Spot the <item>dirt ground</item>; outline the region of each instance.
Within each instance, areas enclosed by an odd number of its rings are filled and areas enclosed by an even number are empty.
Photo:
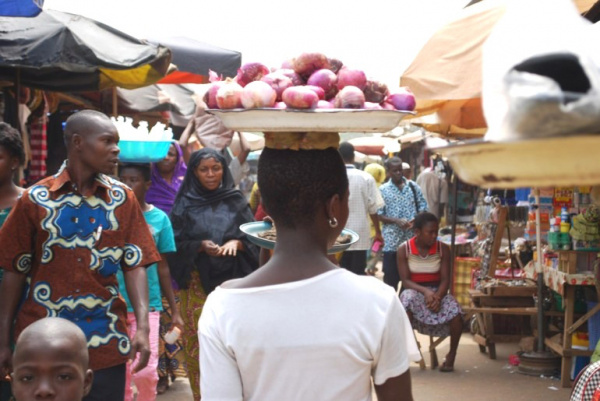
[[[421,370],[417,364],[412,365],[411,371],[414,401],[444,401],[449,400],[472,401],[532,401],[536,400],[551,401],[569,401],[570,389],[560,388],[560,381],[556,378],[546,378],[527,376],[518,373],[516,368],[508,364],[509,355],[519,351],[517,343],[497,344],[497,360],[490,360],[486,354],[481,354],[477,345],[472,339],[470,334],[465,334],[461,340],[454,373],[443,373],[429,368],[429,354],[424,354],[428,366],[426,370]],[[159,401],[192,401],[191,391],[187,380],[179,378],[165,394],[158,397]],[[439,346],[438,355],[441,361],[448,350],[448,341]],[[420,344],[427,344],[428,340],[422,338]]]

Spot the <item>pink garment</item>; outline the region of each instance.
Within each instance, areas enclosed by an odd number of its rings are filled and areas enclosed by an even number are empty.
[[[127,365],[127,369],[124,401],[133,401],[132,377],[138,392],[137,401],[155,401],[157,396],[156,389],[158,381],[158,373],[157,369],[158,363],[159,333],[160,311],[148,313],[150,333],[149,331],[149,340],[151,353],[148,364],[144,369],[132,375],[132,369],[138,362],[139,356],[131,363]],[[129,311],[127,315],[127,320],[130,338],[134,337],[137,327],[135,314]]]

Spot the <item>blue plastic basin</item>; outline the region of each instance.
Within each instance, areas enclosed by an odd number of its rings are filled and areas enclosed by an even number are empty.
[[[171,142],[171,140],[157,141],[140,141],[120,140],[119,145],[120,150],[119,159],[120,161],[128,163],[144,163],[157,162],[162,160],[167,156]]]

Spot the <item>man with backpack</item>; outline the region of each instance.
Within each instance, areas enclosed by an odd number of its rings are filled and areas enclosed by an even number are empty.
[[[398,157],[393,157],[387,160],[386,167],[390,180],[383,184],[380,189],[385,205],[378,213],[380,220],[383,224],[382,232],[384,240],[383,259],[384,282],[397,290],[400,278],[397,266],[397,250],[399,246],[413,236],[412,225],[415,216],[419,213],[428,210],[427,202],[417,184],[403,176],[402,160]]]

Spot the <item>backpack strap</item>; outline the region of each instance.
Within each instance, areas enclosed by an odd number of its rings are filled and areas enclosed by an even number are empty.
[[[413,183],[409,180],[407,180],[408,182],[408,184],[412,192],[413,196],[416,213],[417,215],[419,212],[419,207],[416,190]]]

